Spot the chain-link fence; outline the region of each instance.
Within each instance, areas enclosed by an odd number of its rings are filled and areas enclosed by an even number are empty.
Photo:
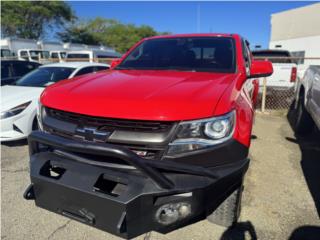
[[[257,110],[262,112],[281,111],[289,109],[294,98],[295,94],[295,86],[285,87],[280,88],[276,87],[275,87],[270,84],[271,86],[268,86],[268,78],[262,78],[264,79],[259,79],[260,81],[259,92],[257,106]]]

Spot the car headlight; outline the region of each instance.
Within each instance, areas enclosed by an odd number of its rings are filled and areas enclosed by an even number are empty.
[[[181,122],[178,127],[174,140],[170,143],[168,148],[167,155],[173,155],[193,151],[209,147],[217,144],[222,143],[230,139],[234,132],[236,117],[235,111],[234,110],[222,116],[192,121]]]
[[[40,101],[39,99],[37,107],[37,114],[38,126],[40,131],[43,131],[43,124],[42,124],[44,113],[45,115],[45,110]]]
[[[3,112],[1,112],[1,119],[5,119],[16,115],[20,113],[24,110],[30,105],[31,101],[24,103],[8,110]]]

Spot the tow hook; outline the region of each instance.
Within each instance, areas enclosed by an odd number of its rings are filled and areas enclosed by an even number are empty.
[[[24,199],[29,200],[34,200],[35,198],[34,190],[33,188],[33,184],[30,184],[26,190],[25,191],[23,195]]]

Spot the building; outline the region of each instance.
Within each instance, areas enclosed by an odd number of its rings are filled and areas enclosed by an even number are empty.
[[[271,38],[269,44],[269,49],[282,49],[290,51],[293,56],[311,58],[319,58],[319,60],[315,60],[301,59],[298,61],[300,69],[304,69],[310,65],[320,65],[320,2],[302,7],[277,13],[271,15]]]

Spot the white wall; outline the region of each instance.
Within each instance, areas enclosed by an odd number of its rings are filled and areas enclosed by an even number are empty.
[[[314,36],[320,36],[320,3],[315,3],[306,6],[285,11],[279,13],[275,13],[271,15],[271,41],[287,40],[305,37]]]

